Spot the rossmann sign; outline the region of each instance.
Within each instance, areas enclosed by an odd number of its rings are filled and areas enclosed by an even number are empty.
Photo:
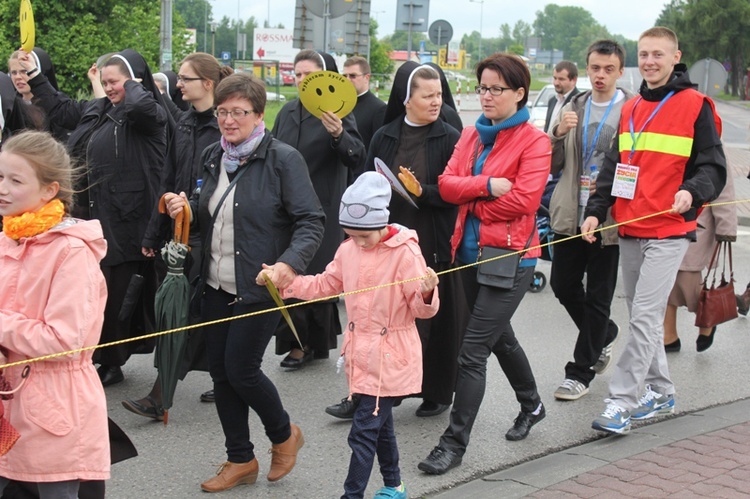
[[[294,58],[298,51],[293,46],[293,30],[281,29],[256,28],[254,31],[253,46],[253,59],[276,60],[283,62],[293,62]]]

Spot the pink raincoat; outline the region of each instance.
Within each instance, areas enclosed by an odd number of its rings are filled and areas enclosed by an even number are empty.
[[[0,234],[0,275],[4,281],[0,289],[0,346],[10,362],[96,345],[100,337],[107,291],[99,263],[106,253],[106,244],[99,221],[80,221],[65,218],[59,225],[40,235],[15,241]],[[110,478],[110,456],[106,400],[102,386],[92,362],[92,350],[29,364],[30,372],[25,384],[10,400],[4,401],[6,417],[21,435],[14,447],[0,459],[0,476],[10,479],[34,482],[49,482],[73,480],[101,480]],[[3,374],[15,388],[24,369],[22,365],[6,369]]]
[[[420,292],[419,280],[351,295],[345,298],[349,323],[346,331],[342,350],[345,360],[350,392],[374,396],[394,397],[420,393],[422,383],[422,349],[414,318],[426,319],[432,317],[438,312],[439,302],[437,287],[433,293],[431,303],[425,303]],[[363,250],[349,238],[341,244],[333,260],[322,274],[311,276],[297,276],[290,287],[284,290],[284,298],[312,299],[428,275],[415,231],[399,227],[399,232],[368,250]]]

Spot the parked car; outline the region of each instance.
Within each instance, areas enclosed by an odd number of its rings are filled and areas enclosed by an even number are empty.
[[[282,94],[271,91],[267,91],[267,101],[273,101],[284,102],[286,101],[286,97]]]
[[[530,118],[529,122],[539,129],[543,131],[547,113],[547,107],[550,100],[555,94],[555,90],[553,84],[547,84],[539,92],[530,107]],[[576,87],[581,91],[591,90],[592,87],[587,75],[579,75]]]
[[[285,86],[291,86],[295,84],[295,79],[293,71],[283,71],[278,73],[278,80],[277,76],[273,76],[267,75],[264,80],[267,87],[274,87],[278,85]]]

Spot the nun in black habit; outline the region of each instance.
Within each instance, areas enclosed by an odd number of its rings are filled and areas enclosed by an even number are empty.
[[[80,218],[97,219],[101,222],[109,250],[101,264],[108,288],[108,294],[101,343],[131,338],[153,331],[156,282],[153,261],[142,254],[141,247],[152,209],[157,201],[161,171],[167,148],[167,114],[147,63],[137,51],[126,49],[111,56],[101,67],[101,77],[106,96],[95,100],[78,102],[55,90],[44,74],[36,74],[29,82],[37,104],[44,108],[51,122],[63,126],[76,125],[68,141],[68,148],[72,155],[87,166],[74,212]],[[153,350],[153,340],[143,343],[133,342],[97,350],[94,356],[102,382],[106,386],[123,381],[122,367],[133,352],[149,352]],[[22,64],[34,64],[27,59]]]

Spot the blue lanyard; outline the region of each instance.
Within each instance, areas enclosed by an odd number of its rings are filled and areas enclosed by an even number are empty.
[[[584,118],[583,139],[583,152],[584,168],[588,168],[590,166],[588,163],[593,155],[598,138],[609,114],[618,96],[618,90],[616,90],[596,130],[590,146],[587,139],[587,134],[590,116],[590,112],[592,103],[592,99],[591,95],[587,101]]]
[[[666,102],[674,95],[675,91],[670,91],[661,101],[645,122],[638,133],[637,138],[634,132],[634,122],[633,118],[637,105],[641,102],[642,98],[640,95],[634,105],[629,120],[629,130],[632,142],[631,149],[628,159],[628,164],[630,164],[636,150],[636,145],[641,135],[647,126]]]

